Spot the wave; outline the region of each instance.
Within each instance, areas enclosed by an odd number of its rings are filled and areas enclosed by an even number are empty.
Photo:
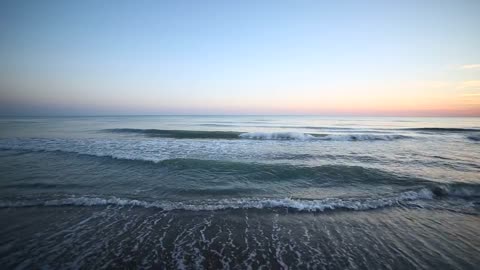
[[[247,176],[252,181],[284,181],[301,180],[319,184],[324,186],[333,185],[337,186],[351,184],[388,184],[402,186],[412,186],[422,184],[429,184],[433,182],[427,180],[402,176],[377,169],[357,166],[338,165],[300,166],[285,164],[276,164],[254,163],[208,160],[186,159],[171,159],[158,162],[155,166],[167,167],[171,170],[188,171],[201,171],[206,174],[219,176],[225,174],[230,175],[233,173],[240,176]]]
[[[441,185],[432,186],[430,189],[435,196],[442,197],[457,197],[467,199],[476,198],[480,198],[480,184],[458,183],[453,184]]]
[[[149,208],[157,208],[168,211],[175,210],[200,211],[212,211],[230,209],[266,209],[285,208],[294,210],[311,212],[331,210],[352,210],[357,211],[368,210],[387,207],[409,201],[427,199],[432,199],[434,195],[429,189],[422,189],[418,191],[408,191],[401,193],[396,196],[374,199],[351,199],[331,198],[315,200],[284,198],[285,199],[262,198],[242,198],[178,202],[160,202],[162,201],[151,202],[140,200],[112,197],[108,198],[92,197],[75,197],[42,201],[0,201],[0,208],[11,208],[41,206],[106,206],[110,205],[119,206],[127,206]]]
[[[414,131],[433,132],[441,132],[445,133],[450,132],[458,132],[456,133],[465,132],[480,132],[480,129],[470,128],[441,128],[429,127],[425,127],[423,128],[406,128],[402,130],[406,130]]]
[[[137,129],[124,128],[120,129],[109,129],[104,131],[116,133],[122,133],[139,134],[151,137],[159,137],[181,139],[241,139],[264,140],[296,140],[301,141],[322,140],[345,141],[376,141],[380,140],[387,141],[410,138],[409,136],[394,134],[319,134],[295,132],[246,132],[224,131],[204,131],[182,130],[170,130],[148,129]]]
[[[204,124],[200,124],[200,126],[215,127],[235,127],[240,125],[234,124],[219,124],[211,123],[208,123]]]
[[[58,155],[66,156],[71,155],[81,158],[105,160],[107,162],[119,165],[138,166],[139,169],[143,167],[154,170],[164,168],[171,172],[177,172],[176,176],[193,174],[204,175],[217,178],[217,179],[230,178],[233,174],[243,179],[253,182],[276,182],[285,181],[307,183],[310,185],[322,186],[363,185],[393,185],[407,187],[429,184],[433,182],[423,179],[399,175],[378,169],[358,166],[338,165],[303,166],[287,164],[275,164],[252,162],[194,159],[175,158],[156,161],[140,158],[127,158],[104,154],[90,154],[56,150],[54,151],[47,151],[41,150],[36,152],[43,152]],[[32,152],[29,150],[21,150],[27,152]]]
[[[123,129],[108,129],[107,132],[140,134],[151,137],[161,137],[181,139],[254,139],[277,140],[305,140],[314,138],[316,136],[324,136],[322,135],[317,135],[294,132],[252,132],[250,133],[246,132],[224,131],[204,131],[182,130],[170,130],[148,129],[133,129],[125,128]]]
[[[9,188],[16,189],[45,189],[64,188],[81,188],[87,186],[82,184],[67,183],[69,184],[61,183],[46,183],[36,182],[34,183],[17,183],[5,185],[0,185],[1,188],[5,188],[5,189]]]
[[[182,130],[171,130],[149,129],[140,129],[124,128],[119,129],[108,129],[104,131],[115,133],[122,133],[139,134],[144,135],[150,137],[160,137],[182,139],[238,139],[241,132],[227,131],[204,131]]]
[[[29,145],[24,146],[12,144],[3,146],[0,145],[0,149],[14,152],[2,152],[9,155],[27,154],[31,153],[36,155],[27,158],[36,159],[76,159],[99,162],[113,166],[128,166],[140,170],[154,170],[160,173],[175,172],[180,176],[186,176],[194,174],[221,179],[231,179],[233,175],[237,175],[239,179],[245,179],[252,182],[279,181],[289,181],[293,184],[298,183],[306,183],[317,186],[372,185],[381,185],[411,187],[434,184],[436,181],[410,175],[404,175],[368,166],[356,166],[341,164],[307,165],[303,164],[288,164],[288,159],[327,159],[337,163],[336,158],[345,159],[354,158],[368,164],[377,163],[381,161],[371,156],[345,155],[320,155],[281,153],[268,157],[268,160],[276,160],[272,163],[266,161],[260,162],[249,159],[242,161],[216,159],[190,158],[171,156],[167,155],[159,157],[132,153],[128,151],[113,151],[109,149],[96,151],[82,148],[65,146],[57,147],[36,147]],[[474,163],[456,169],[463,172],[472,168],[478,169]],[[438,163],[421,163],[429,166],[452,166],[445,162]],[[417,163],[426,161],[420,160]]]
[[[468,135],[467,138],[468,139],[472,141],[479,142],[480,142],[480,134],[470,134],[472,135]]]
[[[309,126],[287,125],[239,125],[238,123],[234,124],[221,124],[211,123],[207,123],[205,124],[200,124],[200,126],[215,127],[241,127],[262,128],[270,128],[291,129],[311,129],[315,130],[336,131],[353,131],[357,130],[366,131],[366,129],[362,129],[346,127],[321,126]]]
[[[388,141],[411,138],[410,136],[401,135],[397,134],[313,134],[293,132],[274,132],[270,133],[264,132],[253,132],[251,133],[244,133],[238,136],[242,138],[250,139],[267,140],[303,140],[301,141],[310,140],[317,140],[340,141]]]
[[[252,132],[248,133],[243,133],[239,135],[240,138],[247,139],[268,140],[311,140],[315,138],[324,135],[318,135],[310,134],[295,132]]]
[[[4,150],[13,150],[17,153],[38,153],[41,157],[30,157],[36,159],[72,159],[76,158],[99,162],[113,166],[126,166],[134,168],[140,171],[153,170],[163,173],[167,172],[174,173],[179,177],[184,176],[188,177],[193,174],[220,179],[232,179],[232,175],[236,175],[240,179],[248,180],[253,183],[276,182],[285,182],[311,185],[325,187],[334,186],[357,185],[363,186],[382,185],[405,187],[414,187],[435,184],[434,181],[408,175],[403,175],[371,167],[334,164],[327,164],[314,166],[308,165],[246,161],[237,161],[210,159],[178,158],[172,158],[166,157],[159,159],[141,155],[132,155],[107,151],[90,152],[73,148],[61,149],[57,148],[47,149],[37,149],[17,147],[3,147]],[[280,159],[316,158],[315,155],[288,155],[278,155]],[[370,156],[362,156],[365,162],[376,162]],[[331,159],[336,156],[324,156]]]
[[[323,138],[325,139],[337,141],[380,141],[378,140],[384,141],[388,141],[405,139],[412,138],[412,137],[404,135],[394,134],[349,134],[345,135],[341,134],[337,134],[333,135],[328,135]]]
[[[10,201],[0,201],[0,208],[12,208],[31,207],[80,206],[87,207],[96,206],[123,206],[149,208],[156,208],[167,211],[177,210],[196,211],[213,211],[231,209],[274,209],[279,208],[310,212],[321,212],[331,210],[344,210],[363,211],[395,206],[404,206],[413,201],[432,200],[439,199],[445,197],[454,197],[466,199],[480,197],[480,190],[479,186],[459,184],[460,185],[441,185],[432,187],[406,191],[394,195],[377,198],[336,198],[314,199],[286,198],[246,198],[214,199],[191,201],[148,201],[133,199],[113,197],[106,198],[89,196],[73,197],[40,201],[36,200]]]
[[[151,202],[147,201],[132,199],[112,197],[106,198],[85,196],[41,201],[0,201],[0,208],[11,208],[45,206],[106,206],[110,205],[117,206],[125,206],[149,208],[156,208],[167,211],[177,210],[198,211],[213,211],[231,209],[269,209],[282,208],[310,212],[321,212],[329,210],[344,210],[363,211],[395,206],[418,200],[431,200],[447,196],[464,198],[464,199],[480,197],[480,189],[476,188],[472,189],[461,185],[457,186],[446,185],[407,191],[402,192],[396,195],[378,198],[336,198],[314,199],[276,198],[247,198],[215,199],[192,201],[155,201]]]

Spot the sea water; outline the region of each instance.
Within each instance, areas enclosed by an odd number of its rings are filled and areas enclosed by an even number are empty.
[[[480,263],[480,118],[432,118],[277,116],[112,116],[104,117],[0,117],[0,264],[8,269],[69,268],[96,269],[104,268],[253,269],[289,268],[296,269],[475,269]]]

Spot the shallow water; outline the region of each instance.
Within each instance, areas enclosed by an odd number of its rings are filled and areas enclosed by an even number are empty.
[[[280,268],[370,269],[374,268],[473,269],[480,264],[480,239],[478,235],[480,224],[480,118],[383,118],[288,116],[137,116],[126,117],[0,118],[0,212],[2,216],[0,235],[0,263],[10,268],[110,268],[114,267],[169,268],[233,268],[237,269]]]

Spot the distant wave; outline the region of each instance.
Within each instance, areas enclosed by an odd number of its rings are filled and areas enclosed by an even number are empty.
[[[230,131],[204,131],[182,130],[171,130],[149,129],[134,129],[126,128],[124,129],[108,129],[107,132],[121,133],[142,134],[151,137],[161,137],[181,139],[256,139],[279,140],[303,140],[316,138],[314,135],[294,132],[273,132],[269,133],[265,132],[254,132],[250,133]],[[323,135],[315,135],[319,137]]]
[[[347,134],[345,135],[341,134],[337,134],[333,135],[328,135],[323,138],[326,139],[338,141],[376,141],[380,140],[384,141],[388,141],[404,139],[412,138],[412,137],[404,135],[394,134]]]
[[[45,183],[37,182],[35,183],[17,183],[5,185],[0,185],[1,188],[30,189],[44,189],[63,188],[79,188],[84,187],[84,185],[71,183],[66,184],[54,183]]]
[[[319,137],[324,135],[317,135],[295,132],[251,132],[249,133],[243,133],[238,136],[241,138],[246,139],[269,140],[311,140]]]
[[[215,127],[241,127],[262,128],[271,128],[292,129],[311,129],[316,130],[337,131],[363,130],[367,130],[367,129],[344,127],[322,126],[308,126],[286,125],[241,125],[237,123],[235,124],[221,124],[211,123],[207,123],[205,124],[200,124],[200,126]]]
[[[109,206],[107,205],[152,208],[156,208],[167,211],[176,210],[199,211],[214,211],[228,209],[269,209],[282,208],[310,212],[321,212],[331,210],[345,210],[362,211],[402,205],[411,201],[424,200],[431,200],[440,197],[447,196],[467,198],[475,197],[479,197],[480,193],[478,189],[470,189],[466,187],[456,187],[447,185],[402,192],[396,195],[389,196],[378,198],[346,198],[302,199],[286,198],[282,199],[276,198],[251,198],[213,199],[208,200],[188,201],[177,202],[173,201],[155,201],[151,202],[147,201],[123,198],[112,197],[106,198],[85,196],[39,201],[32,200],[16,201],[0,201],[0,208],[10,208],[44,206],[81,206],[85,207],[94,206]]]
[[[388,141],[411,138],[410,136],[401,135],[397,134],[313,134],[293,132],[253,132],[249,133],[243,133],[238,136],[245,139],[270,140],[299,140],[303,141],[310,140],[318,140],[341,141],[377,141],[381,140],[384,141]]]
[[[151,137],[161,137],[183,139],[238,139],[241,132],[227,131],[204,131],[182,130],[171,130],[149,129],[140,129],[124,128],[119,129],[108,129],[105,131],[116,133],[122,133],[139,134]]]
[[[243,133],[238,136],[245,139],[272,140],[303,140],[301,141],[310,140],[321,140],[344,141],[376,141],[380,140],[387,141],[411,138],[411,137],[403,135],[395,134],[314,134],[294,132],[253,132],[249,133]]]
[[[470,134],[472,135],[468,135],[467,138],[468,139],[472,141],[479,142],[480,142],[480,134]]]
[[[232,124],[221,124],[211,123],[208,123],[204,124],[200,124],[200,126],[215,127],[231,127],[238,126],[240,125]]]
[[[429,127],[425,127],[423,128],[407,128],[402,130],[406,130],[414,131],[433,132],[445,132],[443,133],[451,132],[455,132],[459,133],[464,132],[480,132],[480,129],[466,128],[439,128]]]
[[[455,184],[445,185],[441,185],[435,186],[431,188],[432,192],[437,196],[443,196],[458,197],[466,199],[475,198],[480,198],[480,185],[478,184],[457,183]]]
[[[480,128],[450,128],[432,127],[410,128],[373,128],[357,127],[349,127],[327,126],[306,126],[284,125],[252,125],[248,126],[235,124],[213,124],[201,124],[201,126],[222,127],[240,127],[263,128],[269,128],[292,129],[306,129],[323,131],[330,132],[328,131],[340,132],[377,133],[381,133],[397,131],[413,131],[429,133],[452,133],[475,132],[480,132]],[[400,121],[403,122],[409,122],[407,121]]]
[[[409,136],[394,134],[318,134],[295,132],[246,132],[224,131],[203,131],[181,130],[170,130],[148,129],[137,129],[123,128],[121,129],[109,129],[105,131],[116,133],[139,134],[151,137],[159,137],[181,139],[242,139],[265,140],[296,140],[300,141],[323,140],[346,141],[376,141],[380,140],[387,141],[410,138]]]

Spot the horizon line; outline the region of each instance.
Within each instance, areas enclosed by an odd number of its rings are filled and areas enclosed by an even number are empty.
[[[316,114],[70,114],[46,114],[32,115],[10,114],[0,114],[0,117],[50,117],[54,118],[56,117],[60,118],[65,117],[147,117],[170,116],[196,116],[200,117],[205,116],[273,116],[277,117],[286,116],[296,116],[305,117],[309,116],[314,117],[375,117],[394,118],[398,117],[407,118],[411,117],[420,118],[479,118],[480,115],[414,115],[348,115],[338,115]]]

